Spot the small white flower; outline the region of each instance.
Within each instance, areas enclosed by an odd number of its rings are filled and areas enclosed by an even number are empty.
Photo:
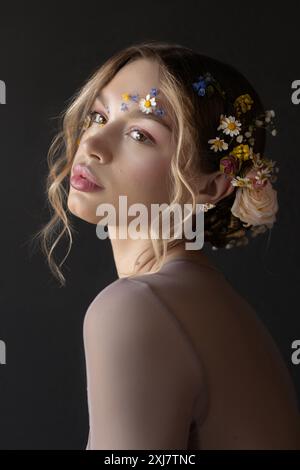
[[[259,153],[254,154],[253,152],[252,159],[254,168],[257,169],[263,168],[265,164],[265,161],[262,159],[261,158],[260,153]]]
[[[157,106],[157,105],[155,97],[152,97],[152,99],[150,94],[148,94],[144,100],[144,98],[140,99],[139,103],[139,107],[141,110],[141,111],[146,113],[147,114],[152,113],[154,108]]]
[[[241,134],[237,136],[236,140],[238,143],[242,143],[243,141],[243,135]]]
[[[268,179],[270,178],[271,174],[271,169],[269,168],[262,168],[262,169],[257,171],[255,178],[259,183],[263,183]]]
[[[273,110],[267,110],[266,112],[266,116],[273,118],[275,117],[275,111]]]
[[[234,247],[234,242],[229,242],[225,245],[225,249],[230,249]]]
[[[252,146],[254,146],[255,140],[252,136],[249,140],[249,144]]]
[[[275,129],[274,128],[271,132],[272,135],[275,136],[277,135],[277,130]]]
[[[226,135],[230,135],[230,137],[236,136],[240,133],[241,125],[240,121],[239,121],[233,116],[231,116],[227,117],[225,116],[221,118],[220,123],[218,130],[222,129],[223,131]]]
[[[255,123],[257,127],[261,127],[263,125],[263,121],[262,121],[258,119],[255,121]]]
[[[246,138],[250,138],[252,136],[252,132],[248,131],[246,133],[245,131],[245,136]]]
[[[271,121],[271,117],[270,116],[266,116],[265,118],[265,122],[268,123],[272,122]]]
[[[228,148],[228,145],[224,140],[219,138],[219,137],[214,138],[216,139],[211,139],[207,142],[212,145],[210,146],[211,150],[214,150],[214,152],[225,150],[229,149]]]
[[[253,188],[252,187],[252,182],[250,178],[246,177],[241,177],[237,176],[236,178],[232,178],[231,182],[232,186],[243,187]]]

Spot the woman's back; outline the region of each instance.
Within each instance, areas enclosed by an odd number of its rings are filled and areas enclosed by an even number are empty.
[[[249,447],[255,448],[296,446],[293,426],[299,426],[300,419],[295,391],[286,367],[271,336],[248,303],[236,292],[220,272],[184,259],[178,259],[167,263],[160,274],[143,278],[143,282],[148,282],[153,290],[178,320],[186,332],[204,367],[205,371],[208,400],[204,422],[200,425],[203,414],[202,402],[198,405],[199,419],[198,435],[200,446],[204,448],[230,448]],[[292,434],[287,433],[290,427]]]
[[[219,270],[181,258],[168,261],[158,273],[121,279],[114,283],[116,289],[121,280],[124,288],[130,289],[133,296],[136,288],[143,286],[140,309],[149,317],[155,317],[157,331],[163,331],[165,344],[172,337],[168,351],[173,348],[171,358],[179,366],[174,376],[183,374],[173,390],[170,384],[169,398],[182,394],[188,403],[181,406],[184,415],[182,429],[178,426],[179,440],[169,441],[176,443],[177,448],[200,449],[234,449],[299,448],[299,417],[296,397],[290,376],[270,335],[247,302],[235,291]],[[112,299],[113,292],[108,288],[106,297],[99,295],[91,305],[106,314],[107,303],[105,299]],[[183,432],[188,422],[187,443]],[[153,305],[146,301],[146,295],[153,298]],[[162,367],[161,375],[170,373]],[[86,330],[84,342],[88,342],[88,335]],[[165,407],[164,400],[156,406]],[[157,424],[157,428],[163,427],[163,421]],[[173,380],[171,372],[169,382]],[[152,388],[151,381],[147,388]]]

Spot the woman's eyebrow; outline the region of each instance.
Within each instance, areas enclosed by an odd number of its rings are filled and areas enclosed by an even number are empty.
[[[140,109],[134,108],[125,112],[132,117],[136,117],[150,119],[155,121],[162,125],[170,132],[172,132],[172,129],[169,123],[163,118],[152,113],[143,113]],[[104,106],[104,104],[102,101],[100,95],[96,96],[96,100]]]

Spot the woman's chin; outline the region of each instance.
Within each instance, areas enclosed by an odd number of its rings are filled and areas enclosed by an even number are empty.
[[[91,205],[89,204],[84,203],[80,197],[79,198],[69,194],[67,205],[70,212],[75,216],[89,223],[93,224],[97,224],[99,219],[100,218],[96,216],[96,208],[94,212],[91,209]]]

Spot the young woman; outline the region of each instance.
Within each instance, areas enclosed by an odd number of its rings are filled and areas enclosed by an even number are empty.
[[[247,244],[249,233],[254,236],[272,227],[278,207],[273,183],[276,179],[275,163],[263,157],[266,128],[274,134],[273,111],[264,111],[260,100],[250,83],[232,67],[179,45],[152,41],[128,47],[107,60],[92,76],[76,95],[64,114],[63,129],[52,144],[49,154],[50,170],[48,181],[48,195],[55,212],[53,218],[43,232],[44,246],[52,269],[64,283],[64,278],[51,256],[58,239],[51,245],[51,237],[60,222],[72,241],[68,210],[77,217],[101,227],[107,226],[119,278],[100,292],[87,309],[84,324],[84,335],[90,427],[88,449],[300,449],[298,402],[289,373],[272,338],[249,304],[238,294],[202,249],[186,249],[186,236],[176,237],[173,230],[168,238],[155,237],[147,224],[142,225],[140,238],[129,235],[133,212],[120,221],[119,195],[127,196],[127,208],[140,203],[147,211],[146,220],[151,222],[151,207],[155,204],[193,206],[189,219],[195,229],[197,207],[204,209],[204,240],[215,249]],[[116,220],[105,218],[99,207],[116,209]],[[117,228],[125,229],[126,237],[116,236]]]

